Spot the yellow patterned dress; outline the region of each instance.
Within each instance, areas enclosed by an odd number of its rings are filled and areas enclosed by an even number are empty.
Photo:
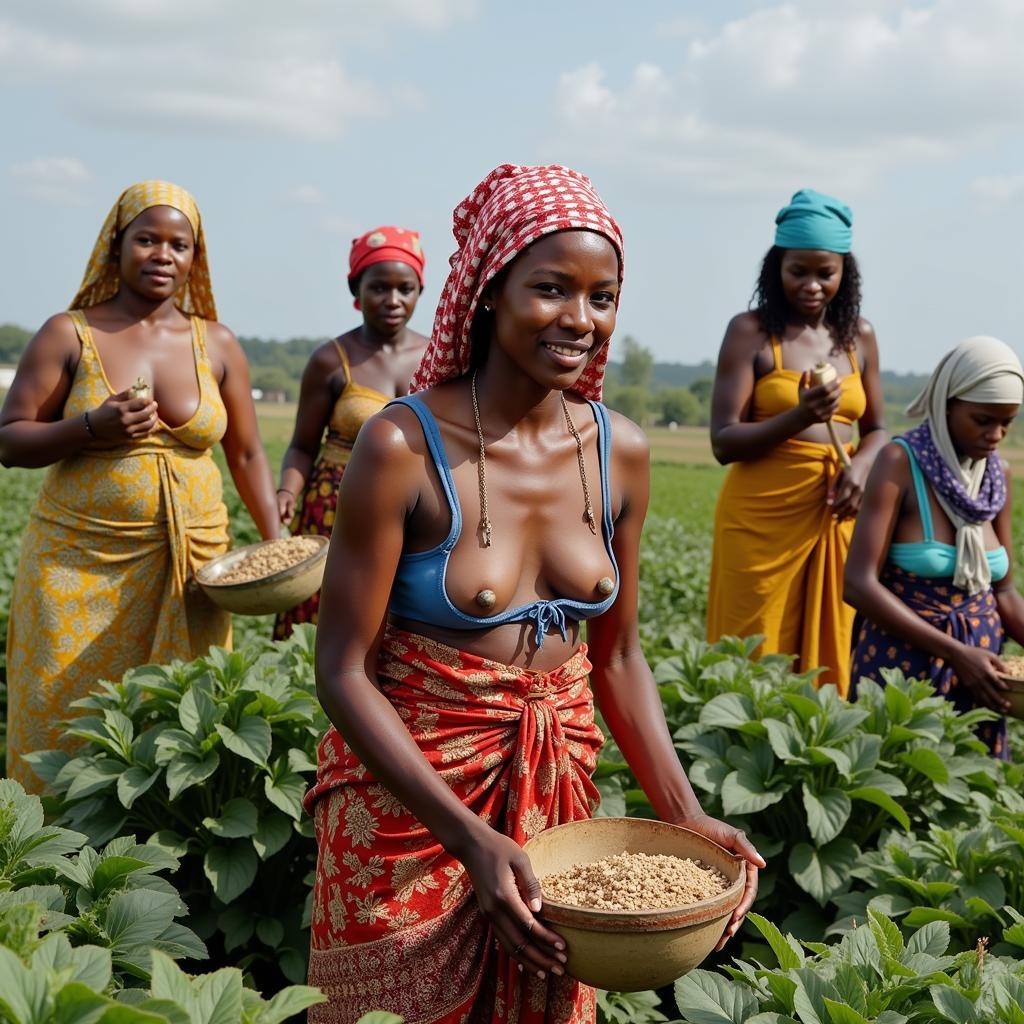
[[[190,579],[196,567],[228,549],[228,515],[222,500],[222,479],[211,450],[226,432],[227,416],[206,350],[204,319],[192,317],[192,342],[200,399],[196,413],[182,426],[171,427],[161,421],[157,430],[143,440],[114,447],[97,442],[49,467],[24,535],[13,591],[8,636],[8,734],[7,773],[35,792],[43,788],[21,755],[32,751],[69,746],[59,722],[75,713],[70,702],[85,696],[99,679],[117,679],[135,665],[201,656],[210,646],[230,643],[230,615],[212,605]],[[112,392],[83,312],[71,311],[83,350],[64,409],[65,419],[99,406]]]

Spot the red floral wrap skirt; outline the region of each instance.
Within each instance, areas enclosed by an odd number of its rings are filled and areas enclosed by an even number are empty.
[[[320,743],[317,779],[304,804],[314,819],[319,850],[314,895],[309,983],[322,988],[330,1001],[309,1011],[310,1024],[352,1024],[371,1009],[402,1015],[408,1024],[593,1024],[596,1010],[593,990],[564,977],[537,978],[521,971],[499,946],[481,914],[466,871],[384,785],[375,780],[332,727]],[[550,826],[590,817],[600,798],[591,778],[603,737],[595,723],[585,644],[559,668],[541,674],[489,661],[413,634],[388,629],[377,664],[379,683],[428,760],[469,809],[520,844]]]

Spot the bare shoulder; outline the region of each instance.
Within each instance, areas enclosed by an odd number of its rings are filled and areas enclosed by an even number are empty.
[[[647,434],[640,426],[619,412],[609,409],[611,449],[615,457],[630,465],[648,465],[650,446]]]
[[[311,355],[307,364],[307,368],[330,373],[340,368],[341,362],[337,347],[342,341],[338,340],[328,340],[316,348]]]
[[[857,339],[857,344],[863,354],[867,357],[874,356],[877,362],[877,339],[874,327],[868,320],[862,317],[858,320]]]
[[[744,311],[732,317],[727,326],[725,334],[724,343],[730,343],[758,348],[762,346],[766,339],[760,319],[757,314],[751,311]]]
[[[69,312],[63,311],[51,316],[45,321],[30,341],[30,345],[46,348],[63,349],[70,351],[79,351],[80,343],[75,325]]]
[[[217,321],[205,321],[207,342],[208,347],[222,356],[230,354],[242,353],[242,348],[235,334],[229,328]]]
[[[421,462],[427,451],[421,424],[416,414],[404,404],[396,403],[388,406],[368,419],[359,431],[356,447],[361,458],[374,460],[378,466],[390,469],[408,469]]]
[[[872,476],[894,481],[904,486],[910,485],[911,477],[911,469],[910,458],[904,446],[893,441],[889,441],[877,454],[872,469]]]

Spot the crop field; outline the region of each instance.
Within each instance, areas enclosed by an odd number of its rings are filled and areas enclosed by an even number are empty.
[[[705,430],[654,431],[651,505],[641,558],[641,636],[675,742],[705,809],[744,828],[767,860],[755,909],[739,938],[669,989],[634,994],[599,992],[599,1024],[649,1024],[670,1019],[702,1024],[896,1024],[906,1021],[1024,1023],[1024,771],[1019,729],[1013,732],[1014,763],[995,762],[972,734],[977,715],[960,716],[925,683],[893,674],[886,689],[867,683],[851,704],[790,671],[786,658],[750,659],[751,643],[728,639],[712,646],[702,641],[714,505],[726,471],[711,460]],[[216,650],[189,664],[142,666],[98,688],[75,732],[84,743],[74,758],[54,752],[38,755],[36,768],[53,789],[45,808],[0,780],[0,967],[20,958],[13,979],[32,997],[77,1007],[90,1020],[119,1023],[298,1021],[318,994],[302,987],[308,944],[310,882],[317,852],[301,803],[326,721],[315,699],[310,626],[283,644],[269,644],[269,618],[235,619],[235,654]],[[0,625],[4,637],[18,543],[43,472],[3,469],[0,474]],[[653,817],[653,809],[610,739],[594,773],[605,815]],[[291,406],[262,408],[261,429],[275,471],[291,432]],[[235,542],[250,543],[257,535],[228,478],[224,480]],[[217,999],[247,1006],[246,1016],[203,1015]],[[1023,471],[1013,486],[1018,538],[1024,498]],[[41,1019],[3,1016],[7,986],[0,986],[0,1021]],[[237,969],[269,999],[260,1005]],[[393,1015],[377,1014],[378,1024],[401,1024]]]

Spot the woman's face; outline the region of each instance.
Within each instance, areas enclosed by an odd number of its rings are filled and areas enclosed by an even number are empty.
[[[147,299],[160,301],[172,298],[187,282],[195,255],[195,243],[190,221],[181,211],[169,206],[155,206],[144,211],[126,226],[120,239],[119,266],[121,282]]]
[[[379,334],[392,335],[402,331],[413,314],[420,294],[419,278],[411,266],[400,261],[385,261],[371,265],[362,272],[358,282],[357,295],[365,324]]]
[[[787,249],[783,253],[780,270],[783,291],[788,304],[798,315],[811,318],[822,314],[839,289],[843,272],[843,256],[836,253],[820,250]]]
[[[1019,405],[977,403],[951,399],[947,405],[947,421],[951,438],[958,453],[966,458],[976,461],[994,454],[1007,433],[1019,410]]]
[[[587,366],[610,340],[615,326],[619,266],[617,252],[605,236],[586,230],[565,230],[548,235],[528,247],[509,266],[492,294],[483,297],[494,306],[491,345],[497,344],[515,364],[545,388],[562,390],[573,386]]]

